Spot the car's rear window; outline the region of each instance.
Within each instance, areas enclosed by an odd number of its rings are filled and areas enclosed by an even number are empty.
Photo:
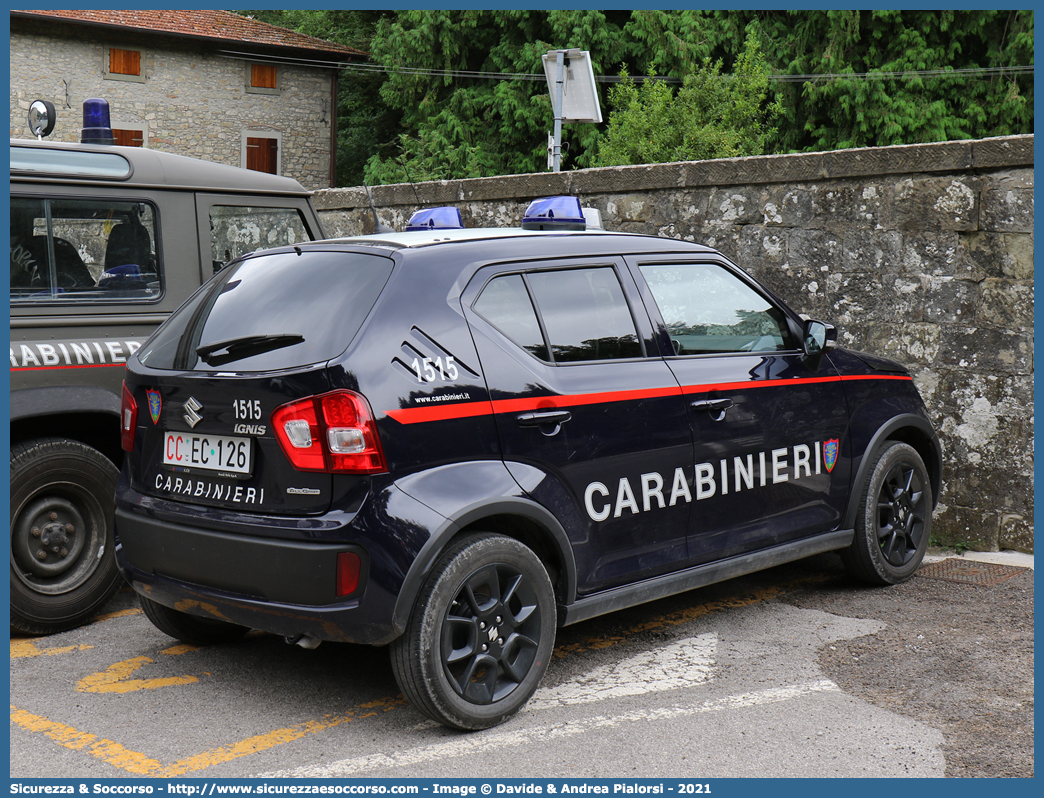
[[[379,255],[329,251],[272,253],[250,258],[224,269],[187,301],[154,335],[139,354],[140,361],[153,369],[260,371],[280,370],[330,360],[347,349],[391,274],[392,261]]]

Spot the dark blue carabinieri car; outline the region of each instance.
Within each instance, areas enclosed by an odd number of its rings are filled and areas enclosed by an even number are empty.
[[[471,729],[496,725],[529,700],[546,668],[558,626],[821,552],[837,550],[852,574],[870,583],[895,584],[913,575],[925,551],[941,478],[939,442],[909,373],[898,363],[838,348],[832,326],[801,317],[717,251],[671,239],[586,229],[578,201],[538,201],[521,229],[442,229],[424,216],[412,231],[310,243],[252,254],[225,267],[164,324],[128,363],[122,414],[125,461],[117,496],[117,560],[156,627],[191,644],[229,640],[255,627],[310,647],[325,639],[390,646],[393,670],[404,693],[423,713],[450,726]]]

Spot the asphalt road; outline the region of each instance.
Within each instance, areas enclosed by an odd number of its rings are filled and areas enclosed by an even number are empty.
[[[471,734],[453,732],[426,721],[400,697],[383,650],[330,643],[310,652],[257,632],[234,644],[204,648],[180,645],[150,626],[130,592],[120,592],[104,616],[84,628],[44,638],[11,641],[11,777],[145,777],[654,777],[695,779],[728,777],[1033,776],[1033,570],[1027,569],[995,585],[970,585],[919,576],[895,588],[871,589],[852,584],[834,554],[821,556],[560,629],[554,658],[539,693],[523,711],[498,728]]]

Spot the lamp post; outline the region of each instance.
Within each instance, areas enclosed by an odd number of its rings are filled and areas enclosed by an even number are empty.
[[[561,140],[562,118],[564,87],[565,55],[564,51],[559,50],[554,52],[556,57],[556,79],[553,104],[555,115],[554,123],[553,172],[559,172],[561,161]]]

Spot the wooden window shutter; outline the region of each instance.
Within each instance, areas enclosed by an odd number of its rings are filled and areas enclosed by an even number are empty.
[[[251,86],[255,88],[277,89],[277,68],[275,65],[253,64],[251,68]]]
[[[114,74],[133,75],[138,76],[141,74],[140,67],[140,51],[132,50],[125,50],[117,48],[110,48],[110,66],[109,71]]]
[[[126,146],[143,147],[143,132],[138,130],[126,130],[113,128],[114,144],[118,146]]]
[[[277,174],[278,158],[278,140],[271,138],[257,138],[247,137],[247,169],[272,174]]]

